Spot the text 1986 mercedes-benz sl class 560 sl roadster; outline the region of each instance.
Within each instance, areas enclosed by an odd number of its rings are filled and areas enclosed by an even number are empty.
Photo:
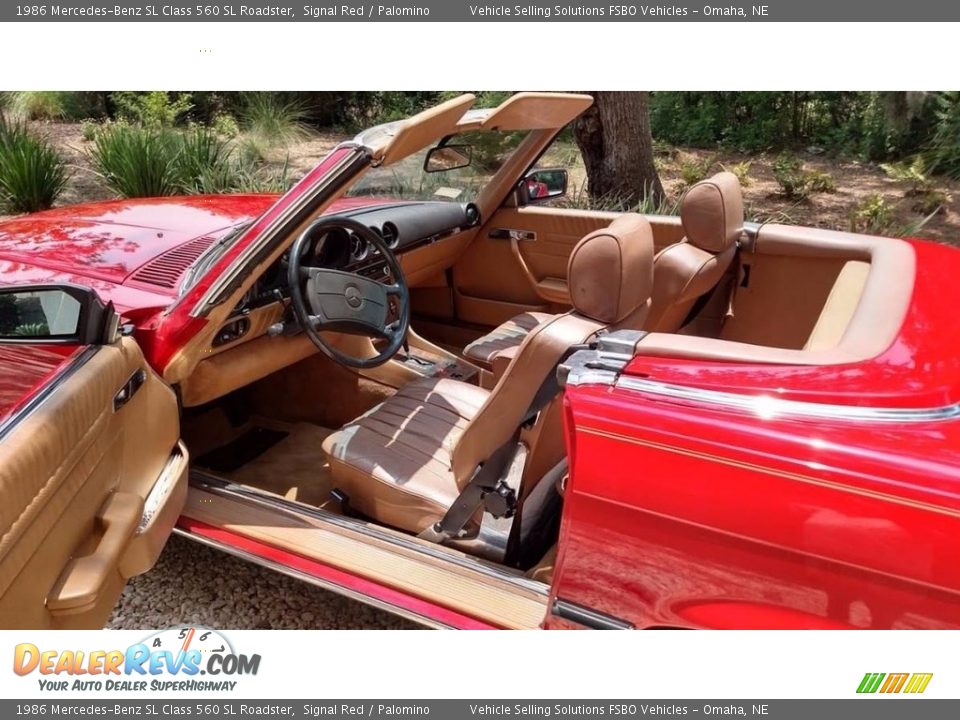
[[[688,189],[677,218],[563,208],[568,173],[546,162],[557,134],[591,105],[588,95],[519,93],[493,109],[472,109],[474,96],[462,96],[403,121],[375,127],[337,147],[287,194],[125,200],[63,208],[0,222],[0,627],[101,627],[128,578],[151,569],[171,531],[430,625],[463,628],[939,628],[960,626],[960,322],[960,252],[937,244],[746,221],[737,178],[724,172]]]

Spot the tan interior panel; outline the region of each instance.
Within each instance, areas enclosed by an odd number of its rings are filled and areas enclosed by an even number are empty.
[[[912,246],[901,240],[818,229],[773,225],[762,226],[756,238],[754,252],[744,255],[743,264],[749,275],[746,288],[741,281],[734,298],[734,312],[718,339],[652,332],[637,343],[636,352],[643,355],[779,364],[826,365],[850,363],[871,359],[887,350],[898,334],[910,304],[916,275],[916,257]]]
[[[481,127],[485,129],[510,131],[515,130],[554,129],[563,128],[593,104],[593,99],[590,95],[557,93],[522,92],[513,95],[496,108],[483,122]]]
[[[425,147],[443,136],[456,132],[458,122],[474,103],[475,95],[464,94],[426,110],[404,121],[393,137],[385,147],[376,151],[379,160],[386,164],[400,160]]]
[[[176,397],[147,366],[135,341],[125,337],[113,345],[101,347],[83,364],[73,370],[32,413],[20,420],[3,440],[0,470],[0,627],[75,628],[103,626],[128,576],[150,569],[182,506],[186,490],[186,456],[178,445],[179,427]],[[143,372],[143,383],[126,404],[114,409],[114,397],[130,378]]]
[[[569,293],[566,285],[569,256],[576,244],[590,232],[608,226],[621,213],[557,208],[539,205],[520,208],[501,208],[488,221],[454,266],[455,302],[458,316],[462,321],[487,326],[496,326],[519,314],[527,312],[560,312],[569,309]],[[647,216],[653,230],[655,251],[682,240],[683,232],[679,217]],[[503,234],[514,230],[514,238],[490,236]]]
[[[802,349],[810,336],[823,308],[824,304],[846,261],[841,258],[819,257],[796,257],[777,255],[754,254],[743,256],[743,268],[749,268],[749,285],[737,288],[735,312],[724,324],[721,337],[732,341],[790,349]]]

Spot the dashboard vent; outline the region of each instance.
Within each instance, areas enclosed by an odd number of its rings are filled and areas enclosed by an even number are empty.
[[[144,284],[170,289],[175,288],[181,276],[200,255],[214,243],[216,238],[212,237],[201,237],[184,244],[151,261],[139,269],[132,275],[131,279]]]
[[[389,249],[396,249],[399,244],[399,233],[397,228],[392,222],[386,222],[383,226],[381,233]]]

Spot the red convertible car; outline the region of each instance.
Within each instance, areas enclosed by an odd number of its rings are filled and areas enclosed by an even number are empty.
[[[462,96],[406,120],[373,128],[339,146],[287,194],[124,200],[57,209],[0,224],[0,627],[55,628],[102,627],[127,579],[150,570],[171,532],[430,625],[461,628],[941,628],[960,626],[960,328],[960,253],[943,245],[746,221],[738,180],[725,172],[689,188],[677,218],[563,208],[567,173],[549,165],[551,142],[592,103],[586,95],[519,93],[494,109],[472,110],[473,96]]]

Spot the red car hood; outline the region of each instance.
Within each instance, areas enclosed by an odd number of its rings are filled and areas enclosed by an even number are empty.
[[[176,295],[180,278],[189,265],[214,241],[235,226],[253,221],[277,201],[277,195],[255,194],[119,200],[66,207],[16,218],[0,224],[0,282],[8,284],[58,282],[63,281],[93,287],[104,301],[113,301],[121,312],[145,308],[165,307]],[[380,198],[343,198],[334,203],[329,213],[384,203]]]
[[[208,236],[216,237],[235,225],[253,220],[276,200],[274,195],[237,195],[125,200],[75,206],[25,216],[0,224],[0,260],[25,263],[36,268],[44,268],[121,285],[140,268],[160,256],[192,240]]]

